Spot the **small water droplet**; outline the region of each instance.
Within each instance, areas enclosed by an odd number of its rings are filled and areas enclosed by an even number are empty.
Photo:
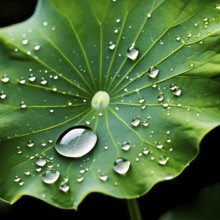
[[[26,39],[25,38],[22,42],[23,45],[27,45],[28,44],[28,40]]]
[[[126,151],[130,150],[131,146],[130,143],[126,142],[125,141],[122,145],[122,149],[125,151]]]
[[[109,48],[110,50],[114,50],[116,46],[116,44],[111,41],[109,43]]]
[[[107,182],[108,176],[107,175],[101,174],[99,178],[101,180],[105,182],[106,180]]]
[[[20,104],[20,108],[22,109],[26,109],[27,107],[27,106],[23,100]]]
[[[42,176],[42,180],[44,183],[51,184],[55,183],[58,179],[60,175],[60,172],[58,171],[50,170],[46,170],[44,174]]]
[[[146,100],[142,97],[140,97],[138,101],[140,103],[144,103],[145,101]]]
[[[169,157],[161,156],[160,157],[158,163],[161,165],[166,165],[169,159]]]
[[[148,72],[147,72],[149,77],[152,78],[156,78],[159,73],[160,70],[156,67],[153,66],[149,68]]]
[[[58,139],[55,148],[58,153],[63,156],[68,157],[76,158],[84,156],[92,150],[96,144],[97,140],[97,136],[89,127],[83,126],[78,126],[71,128],[64,132]]]
[[[141,122],[142,121],[138,118],[133,118],[131,122],[131,125],[135,127],[139,126]]]
[[[35,52],[36,51],[40,50],[40,45],[35,45],[34,48]]]
[[[19,83],[23,85],[24,83],[25,85],[26,81],[22,76],[18,81]]]
[[[41,167],[45,166],[47,162],[45,158],[40,157],[36,160],[36,164]]]
[[[0,95],[0,99],[4,100],[7,96],[5,92],[1,91]]]
[[[162,149],[164,147],[162,146],[164,145],[161,144],[157,145],[158,150],[159,149]]]
[[[132,61],[136,60],[139,54],[139,50],[136,48],[134,43],[128,48],[127,53],[127,57],[132,60],[134,60]]]
[[[27,146],[31,148],[32,146],[33,148],[34,144],[33,140],[30,140],[27,142]]]
[[[182,92],[182,90],[178,87],[177,87],[173,90],[173,94],[176,96],[180,96]]]
[[[68,179],[66,179],[60,184],[59,189],[64,192],[68,192],[70,188],[70,186],[68,184]]]
[[[127,160],[122,158],[117,159],[114,163],[114,166],[113,167],[114,171],[118,173],[119,174],[126,174],[130,168],[130,161]]]
[[[42,85],[46,85],[47,84],[47,80],[43,77],[42,76],[40,83]]]
[[[5,73],[2,77],[1,81],[5,83],[9,82],[10,79],[8,75],[6,74]]]
[[[164,95],[162,94],[160,94],[157,98],[158,101],[160,102],[164,100]]]
[[[149,149],[145,148],[143,150],[143,154],[145,155],[149,154]]]
[[[84,179],[84,177],[83,176],[79,176],[77,179],[78,184],[79,183],[83,181]]]
[[[34,82],[36,79],[36,77],[32,74],[30,74],[29,79],[30,82]]]

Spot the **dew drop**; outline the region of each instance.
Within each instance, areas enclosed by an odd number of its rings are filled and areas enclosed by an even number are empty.
[[[44,183],[51,184],[55,183],[58,179],[60,175],[60,172],[58,171],[50,170],[46,170],[44,174],[42,176],[42,180]]]
[[[67,184],[68,180],[67,178],[66,180],[65,180],[60,184],[59,189],[64,192],[68,192],[70,188],[71,187]]]
[[[23,85],[24,83],[25,85],[26,81],[22,76],[19,80],[19,83]]]
[[[34,144],[33,140],[29,140],[27,143],[27,147],[31,147],[30,148],[34,146]]]
[[[164,95],[162,94],[160,94],[157,98],[158,101],[160,102],[164,100]]]
[[[36,51],[40,50],[40,45],[35,45],[34,48],[35,52]]]
[[[4,100],[7,96],[5,92],[1,91],[0,94],[0,99]]]
[[[134,43],[128,48],[127,53],[127,57],[132,60],[135,61],[137,58],[139,54],[139,50],[136,48]]]
[[[10,79],[7,74],[4,74],[2,77],[1,81],[5,83],[9,82]]]
[[[101,174],[99,178],[101,180],[105,182],[106,180],[107,182],[108,176],[107,175]]]
[[[119,174],[125,174],[129,171],[130,165],[130,161],[127,160],[122,158],[117,159],[114,163],[114,166],[113,167],[114,171],[118,173]]]
[[[34,82],[36,79],[36,77],[32,74],[30,74],[29,79],[30,82]]]
[[[145,101],[146,100],[142,97],[140,97],[138,101],[140,103],[144,103]]]
[[[159,73],[160,70],[156,67],[153,66],[149,68],[148,72],[147,72],[149,77],[152,78],[156,78]]]
[[[45,158],[40,157],[40,159],[39,157],[36,161],[36,164],[41,167],[45,166],[47,162]]]
[[[166,165],[169,159],[169,157],[161,156],[160,157],[158,163],[161,165]]]
[[[79,176],[77,179],[78,184],[79,183],[83,181],[84,179],[84,177],[83,176]]]
[[[47,80],[43,77],[42,76],[40,84],[42,85],[46,85],[47,84]]]
[[[22,109],[26,109],[27,107],[27,106],[23,100],[20,104],[20,108]]]
[[[22,42],[23,45],[27,45],[28,44],[28,40],[26,39],[25,38]]]
[[[125,151],[126,151],[130,150],[131,146],[130,143],[126,142],[125,141],[122,145],[122,149]]]
[[[141,122],[142,121],[138,118],[133,118],[131,122],[131,125],[135,127],[139,126]]]
[[[116,46],[116,44],[111,41],[109,43],[109,48],[110,50],[114,50]]]
[[[173,90],[173,94],[176,96],[180,96],[182,92],[182,90],[178,87],[177,87]]]
[[[96,144],[97,140],[97,136],[95,132],[92,131],[89,127],[83,126],[78,126],[71,128],[64,132],[58,139],[55,148],[58,153],[63,156],[67,157],[76,158],[84,156],[92,150]]]

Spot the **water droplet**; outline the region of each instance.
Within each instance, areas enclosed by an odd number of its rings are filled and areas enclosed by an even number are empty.
[[[30,148],[34,146],[34,144],[33,140],[29,140],[27,143],[27,147],[31,147]]]
[[[42,180],[44,183],[51,184],[55,183],[58,179],[60,175],[60,172],[58,171],[50,170],[46,170],[44,174],[42,176]]]
[[[1,91],[0,95],[0,99],[4,100],[7,96],[5,92]]]
[[[19,83],[23,85],[24,83],[25,85],[26,81],[22,76],[19,80]]]
[[[136,48],[134,43],[128,48],[127,53],[127,57],[132,60],[134,60],[132,61],[136,60],[139,54],[139,50]]]
[[[101,174],[99,178],[101,180],[105,182],[106,180],[107,182],[108,176],[107,175]]]
[[[43,77],[42,76],[40,83],[42,85],[46,85],[47,84],[47,80]]]
[[[177,87],[173,90],[173,94],[176,96],[180,96],[182,92],[182,90],[178,87]]]
[[[121,20],[118,18],[117,20],[116,18],[116,23],[120,23]]]
[[[20,104],[20,108],[22,109],[26,109],[27,107],[27,106],[23,100]]]
[[[169,159],[169,157],[161,156],[160,157],[158,163],[161,165],[166,165]]]
[[[179,36],[177,36],[176,39],[176,41],[181,41],[181,37]]]
[[[152,14],[149,12],[147,15],[148,18],[151,18]]]
[[[63,156],[75,158],[84,156],[92,150],[96,144],[97,140],[97,136],[89,127],[83,126],[77,126],[69,129],[62,134],[61,135],[58,139],[55,148],[58,153]]]
[[[149,149],[145,148],[143,150],[143,154],[146,155],[149,153]]]
[[[40,45],[35,45],[34,48],[35,52],[36,51],[40,50]]]
[[[41,167],[45,166],[47,162],[45,158],[40,157],[40,159],[39,157],[36,161],[36,164]]]
[[[156,78],[159,73],[160,70],[156,67],[153,66],[149,68],[148,72],[147,72],[149,77],[152,78]]]
[[[125,151],[128,151],[129,150],[131,146],[130,143],[126,142],[125,141],[122,145],[122,149]]]
[[[25,38],[22,42],[23,45],[27,45],[28,44],[28,40],[26,39]]]
[[[83,181],[84,179],[84,177],[83,176],[79,176],[77,179],[77,183],[78,181],[79,183]]]
[[[142,121],[138,118],[133,118],[131,122],[131,125],[135,127],[139,126],[141,122]]]
[[[68,183],[68,179],[64,179],[64,181],[60,184],[59,189],[64,192],[68,192],[70,188],[70,186],[66,183]]]
[[[158,101],[160,102],[164,100],[164,95],[162,94],[160,94],[157,98]]]
[[[142,97],[140,97],[138,101],[140,103],[144,103],[145,101],[146,100]]]
[[[5,83],[9,82],[10,79],[7,74],[4,74],[2,77],[1,81]]]
[[[32,74],[30,74],[29,79],[30,82],[34,82],[36,79],[36,77]]]
[[[117,159],[114,163],[114,166],[113,167],[114,171],[118,173],[119,174],[126,174],[128,171],[130,167],[130,161],[127,160],[122,158]]]
[[[109,48],[110,50],[114,50],[116,46],[116,44],[111,41],[109,43]]]
[[[157,145],[158,150],[159,149],[162,149],[164,147],[162,146],[164,145],[161,144]]]

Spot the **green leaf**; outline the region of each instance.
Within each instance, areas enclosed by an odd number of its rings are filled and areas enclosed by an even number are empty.
[[[220,200],[220,183],[216,183],[209,186],[207,186],[200,191],[195,201],[194,201],[190,203],[179,206],[169,211],[162,216],[161,216],[160,220],[186,220],[184,219],[193,220],[204,220],[211,219],[216,220],[220,218],[219,206]]]
[[[118,198],[137,198],[145,194],[158,182],[171,179],[180,174],[197,155],[199,151],[199,143],[205,134],[220,124],[219,85],[220,61],[219,57],[220,45],[220,13],[218,1],[158,0],[141,1],[119,0],[103,0],[71,1],[45,0],[39,2],[34,15],[26,21],[0,30],[0,110],[1,114],[0,123],[0,198],[10,203],[15,203],[22,195],[29,195],[42,200],[54,206],[69,209],[75,209],[89,193],[98,192]],[[84,152],[76,155],[82,147]]]

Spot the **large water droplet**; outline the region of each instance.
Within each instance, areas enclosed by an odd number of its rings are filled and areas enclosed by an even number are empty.
[[[156,78],[159,73],[160,70],[156,67],[153,66],[149,68],[148,72],[147,72],[149,77],[152,78]]]
[[[127,160],[122,158],[118,158],[120,159],[117,159],[114,163],[113,169],[119,174],[126,174],[128,171],[130,167],[130,161]]]
[[[84,156],[92,150],[96,144],[97,140],[97,136],[89,127],[83,126],[77,126],[69,129],[62,134],[61,135],[58,139],[55,148],[58,153],[63,156],[67,157],[76,158]]]
[[[50,170],[46,170],[44,174],[42,176],[42,180],[44,183],[51,184],[55,183],[58,179],[60,175],[60,172],[58,171]]]
[[[136,48],[134,43],[128,48],[127,53],[127,57],[132,60],[133,60],[133,61],[137,59],[139,52],[140,51]]]

